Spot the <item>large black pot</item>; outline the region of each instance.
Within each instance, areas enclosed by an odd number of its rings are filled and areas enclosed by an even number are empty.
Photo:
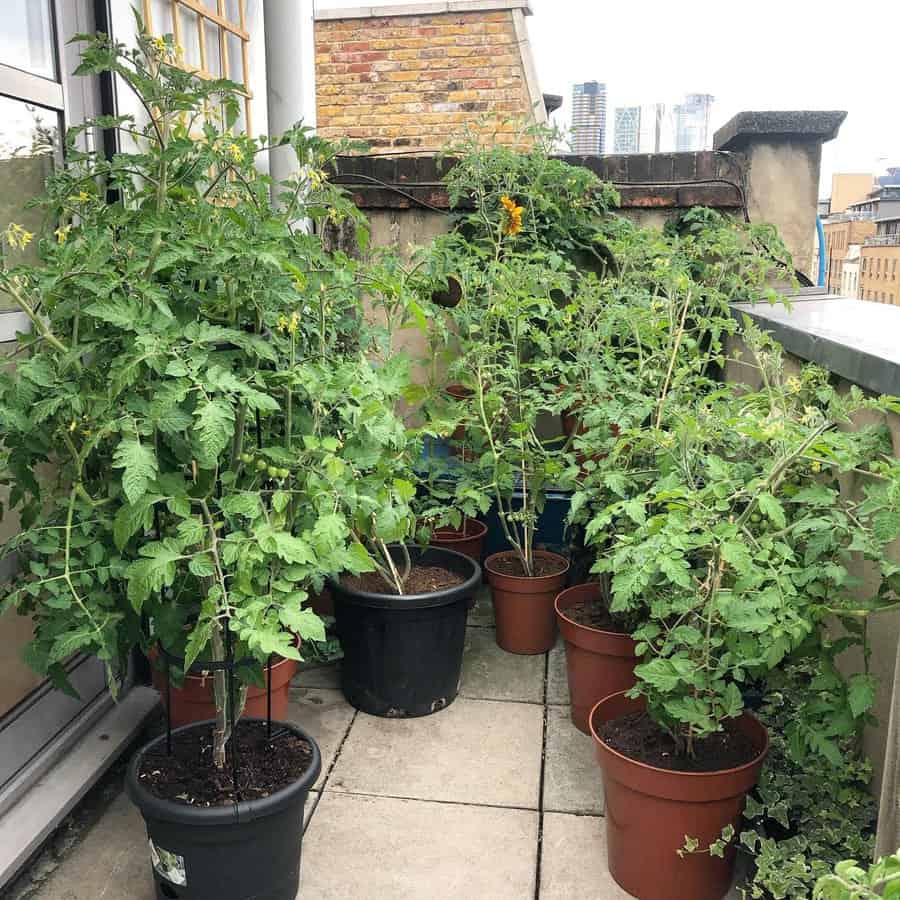
[[[129,767],[126,784],[129,795],[143,815],[150,841],[157,900],[295,900],[298,892],[305,803],[308,793],[321,772],[321,755],[318,747],[309,734],[291,723],[273,723],[273,728],[289,730],[310,743],[313,753],[311,764],[297,781],[265,798],[220,807],[198,808],[156,797],[139,784],[138,773],[143,756],[165,742],[165,736],[154,739],[137,752]],[[205,722],[178,728],[173,734],[212,724]]]
[[[404,595],[358,591],[336,581],[332,582],[337,629],[343,652],[342,689],[348,701],[358,709],[373,715],[389,717],[416,717],[434,713],[450,704],[456,697],[459,687],[469,600],[481,582],[481,569],[478,563],[463,554],[442,547],[410,548],[412,562],[443,567],[462,575],[465,580],[459,585],[433,593]]]

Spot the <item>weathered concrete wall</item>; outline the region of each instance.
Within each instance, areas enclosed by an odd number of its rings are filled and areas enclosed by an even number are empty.
[[[892,852],[900,843],[900,817],[898,807],[898,788],[900,784],[900,721],[900,671],[898,667],[898,648],[900,644],[900,609],[876,615],[870,619],[868,634],[871,650],[869,665],[871,673],[879,680],[873,713],[878,723],[865,729],[863,750],[873,763],[874,775],[871,787],[873,795],[881,798],[881,818],[879,824],[879,845],[882,852]],[[728,349],[729,361],[726,368],[726,380],[747,385],[753,389],[761,388],[761,381],[756,370],[743,363],[751,358],[746,346],[739,338],[730,338]],[[882,416],[868,411],[857,417],[855,424],[860,427],[884,421],[890,431],[894,453],[900,457],[900,416],[889,414]],[[864,581],[859,596],[866,596],[877,584],[878,574],[870,568],[860,567],[853,573]],[[848,652],[839,661],[841,668],[848,673],[862,671],[863,663],[860,654]],[[796,372],[804,365],[804,361],[793,355],[785,354],[785,368],[789,375]],[[841,486],[850,496],[859,493],[861,476],[846,479]],[[900,539],[891,546],[890,557],[900,563]],[[838,390],[849,390],[850,383],[842,380]]]

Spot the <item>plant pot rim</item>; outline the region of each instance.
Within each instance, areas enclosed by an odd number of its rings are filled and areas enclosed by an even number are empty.
[[[577,622],[570,618],[560,606],[559,601],[563,598],[585,587],[589,587],[594,585],[601,586],[597,582],[585,582],[580,584],[571,586],[561,591],[556,597],[554,601],[554,608],[558,616],[576,629],[583,629],[599,635],[607,636],[611,638],[618,638],[627,639],[636,645],[636,643],[629,633],[624,631],[615,631],[585,624]]]
[[[470,597],[481,583],[481,567],[478,562],[458,551],[439,546],[416,547],[409,547],[410,555],[415,563],[427,555],[449,555],[459,566],[468,568],[470,573],[461,584],[426,593],[410,594],[383,593],[360,590],[346,586],[337,578],[330,579],[329,583],[336,596],[349,599],[357,605],[385,609],[402,609],[409,610],[448,605],[463,597]],[[391,545],[388,549],[394,549],[395,545]]]
[[[569,560],[563,556],[552,551],[538,550],[533,551],[533,556],[548,559],[556,559],[565,564],[558,572],[540,576],[512,575],[498,571],[490,566],[493,560],[510,557],[518,558],[518,553],[514,550],[504,550],[492,554],[484,561],[484,568],[490,574],[505,578],[514,579],[532,584],[536,584],[544,582],[549,585],[552,581],[566,575],[570,567]]]
[[[191,679],[202,682],[211,679],[214,675],[214,670],[202,668],[203,660],[196,660],[192,665],[190,671],[183,674],[183,680]],[[259,664],[264,672],[270,670],[274,671],[284,664],[292,662],[299,664],[299,661],[284,657],[278,656],[277,660],[268,665],[248,656],[244,661],[236,661],[235,669],[248,663],[250,659]],[[160,643],[157,639],[147,652],[148,659],[152,662],[162,656]],[[303,641],[297,634],[296,639],[296,645],[299,649]],[[174,654],[168,655],[179,660],[183,663],[184,657],[178,657]]]
[[[482,537],[486,534],[488,529],[486,524],[477,518],[466,518],[465,528],[461,529],[454,528],[451,526],[441,526],[433,530],[432,537],[438,536],[443,543],[448,543],[457,541],[462,542]],[[471,525],[474,531],[468,530]]]
[[[292,722],[272,722],[273,727],[287,729],[308,742],[312,751],[312,758],[308,767],[296,780],[266,797],[211,807],[196,807],[158,797],[144,787],[138,777],[141,762],[146,753],[167,740],[164,733],[144,745],[137,751],[129,764],[126,779],[126,788],[131,799],[146,818],[186,825],[202,826],[233,825],[271,816],[293,803],[297,795],[308,791],[321,773],[322,760],[318,745],[308,732]],[[215,724],[214,718],[183,726],[172,731],[173,735]],[[244,718],[241,722],[250,723],[254,722],[265,723],[266,719]]]
[[[697,783],[739,774],[761,765],[769,749],[770,741],[768,730],[751,714],[745,710],[734,721],[749,720],[757,724],[764,737],[762,747],[752,759],[742,765],[725,769],[719,769],[701,772],[693,772],[662,768],[639,761],[616,750],[603,740],[596,732],[594,722],[596,712],[603,705],[626,695],[628,691],[620,691],[605,697],[597,702],[591,709],[588,716],[588,724],[592,738],[607,753],[618,760],[639,770],[659,776],[670,776],[688,780]]]

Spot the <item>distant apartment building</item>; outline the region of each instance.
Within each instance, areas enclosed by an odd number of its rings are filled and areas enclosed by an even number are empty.
[[[900,215],[890,218],[883,218],[877,221],[877,231],[864,242],[861,249],[859,271],[859,298],[894,305],[900,305]]]
[[[842,264],[840,294],[846,297],[859,298],[859,284],[861,245],[857,244],[851,244]]]
[[[845,212],[849,205],[865,199],[873,189],[876,183],[874,175],[867,173],[834,173],[832,177],[830,202],[827,212],[833,214]]]
[[[582,155],[604,154],[606,143],[607,113],[607,93],[606,84],[595,81],[574,84],[572,107],[572,153]]]
[[[880,186],[871,191],[862,199],[848,205],[846,214],[861,218],[868,218],[875,221],[900,217],[900,184]]]
[[[876,231],[875,223],[869,218],[854,218],[845,214],[841,214],[824,223],[826,255],[826,287],[829,293],[842,293],[842,275],[849,249],[852,245],[862,245],[866,239],[874,235]]]
[[[715,97],[707,94],[688,94],[682,104],[676,105],[674,109],[675,121],[675,149],[679,152],[708,150],[711,144],[712,133],[710,126],[712,105]]]
[[[640,106],[629,106],[625,107],[616,107],[614,115],[614,137],[613,152],[617,154],[640,152],[641,125],[642,111]]]

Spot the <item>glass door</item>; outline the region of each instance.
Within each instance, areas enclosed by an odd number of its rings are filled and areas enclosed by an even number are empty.
[[[37,235],[41,229],[41,211],[27,208],[28,201],[42,192],[45,179],[62,161],[62,131],[67,119],[74,122],[95,111],[91,106],[89,86],[73,84],[71,95],[62,73],[74,69],[71,50],[58,40],[78,31],[94,31],[84,0],[4,0],[4,16],[0,28],[0,231],[13,223]],[[38,773],[41,752],[85,712],[106,690],[104,666],[94,658],[78,656],[68,661],[71,680],[80,696],[76,699],[53,688],[27,665],[23,654],[33,632],[30,620],[11,610],[0,616],[0,810],[12,785],[21,787],[22,772]],[[0,293],[0,364],[14,370],[15,362],[10,357],[16,331],[26,330],[29,323],[9,297]],[[17,515],[9,510],[4,490],[0,495],[3,513],[0,522],[0,542],[18,529]],[[9,264],[37,261],[35,242],[30,243],[7,260]],[[15,559],[7,558],[0,565],[0,579],[15,579],[18,574]]]

